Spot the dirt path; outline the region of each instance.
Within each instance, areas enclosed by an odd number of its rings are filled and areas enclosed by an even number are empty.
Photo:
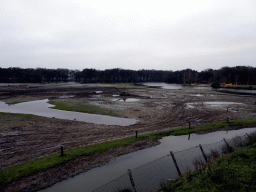
[[[137,130],[139,134],[146,133],[183,126],[187,126],[190,121],[192,126],[226,119],[228,117],[231,119],[236,119],[256,117],[255,96],[244,96],[219,93],[208,90],[189,89],[179,90],[168,90],[152,88],[144,89],[131,88],[126,90],[133,96],[125,97],[117,97],[118,90],[113,87],[99,85],[95,86],[90,85],[84,86],[79,84],[74,86],[68,85],[18,85],[9,87],[5,86],[0,86],[0,99],[7,102],[26,101],[50,98],[65,102],[82,102],[97,105],[117,113],[122,117],[133,118],[138,120],[137,124],[123,127],[106,125],[100,125],[82,122],[38,117],[16,117],[5,115],[0,115],[0,147],[1,151],[0,160],[2,168],[60,151],[60,146],[64,146],[65,150],[82,146],[94,144],[134,135]],[[158,141],[144,141],[133,145],[124,149],[119,148],[100,154],[78,158],[60,166],[14,182],[5,187],[5,191],[35,191],[43,187],[46,187],[69,177],[90,169],[90,168],[104,164],[114,157],[144,148],[156,145]],[[216,105],[206,102],[235,102],[222,105]],[[61,99],[57,97],[66,95],[76,95],[72,98]],[[56,173],[51,182],[48,177]],[[70,167],[71,163],[78,166]]]

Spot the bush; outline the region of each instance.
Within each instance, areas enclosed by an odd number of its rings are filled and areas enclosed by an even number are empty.
[[[212,83],[211,87],[216,88],[220,88],[221,87],[220,84],[221,83],[215,82],[213,83]]]

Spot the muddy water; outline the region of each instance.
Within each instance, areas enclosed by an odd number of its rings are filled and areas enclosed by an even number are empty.
[[[160,140],[161,144],[157,146],[150,148],[138,151],[125,155],[118,157],[114,160],[112,160],[109,164],[99,167],[90,170],[84,173],[78,175],[56,184],[44,190],[39,191],[42,192],[65,192],[74,191],[78,192],[91,191],[113,180],[126,173],[128,169],[132,169],[167,155],[172,151],[175,152],[190,148],[195,146],[214,143],[220,141],[224,138],[229,139],[234,137],[238,135],[242,136],[243,135],[256,131],[256,128],[246,128],[244,129],[228,131],[221,131],[205,134],[203,135],[191,134],[189,140],[187,135],[179,136],[173,136],[165,137]]]
[[[243,94],[256,95],[256,90],[250,90],[240,89],[236,89],[222,88],[214,89],[210,87],[206,87],[188,86],[184,86],[181,84],[175,84],[159,83],[148,82],[144,83],[141,83],[144,85],[153,87],[157,87],[165,89],[200,89],[215,90],[221,92],[235,93],[239,94]],[[198,94],[197,96],[199,96]]]
[[[205,87],[189,86],[184,86],[180,84],[175,84],[159,83],[148,82],[146,83],[141,83],[144,85],[153,87],[157,87],[165,89],[211,89],[211,87]]]
[[[49,108],[49,107],[53,107],[55,105],[48,104],[48,99],[44,99],[46,100],[40,100],[28,102],[20,103],[13,105],[9,105],[3,102],[0,102],[0,112],[17,113],[31,114],[39,116],[62,119],[74,120],[86,122],[91,123],[101,124],[112,125],[126,126],[134,124],[138,121],[134,119],[122,118],[120,118],[103,115],[92,114],[67,111],[58,110]]]
[[[137,102],[141,99],[130,98],[126,99],[127,98],[119,98],[117,99],[112,99],[112,101],[121,102]]]
[[[186,107],[189,108],[196,108],[198,104],[199,105],[204,106],[210,108],[222,108],[226,109],[228,107],[238,106],[242,106],[246,104],[241,103],[231,102],[195,102],[193,103],[186,103]]]
[[[224,92],[232,93],[243,94],[256,95],[256,90],[251,90],[237,89],[233,89],[223,88],[219,88],[221,89],[216,89],[217,91]]]

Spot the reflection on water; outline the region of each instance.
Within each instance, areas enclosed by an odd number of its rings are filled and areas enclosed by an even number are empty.
[[[60,96],[57,98],[62,98],[63,99],[67,98],[71,98],[75,96],[76,95],[62,95],[64,96]]]
[[[211,89],[211,87],[206,87],[190,86],[185,86],[181,84],[174,84],[160,83],[146,82],[148,83],[143,83],[141,84],[151,87],[149,86],[155,87],[159,87],[165,89]]]
[[[13,105],[9,105],[3,102],[0,102],[0,112],[18,113],[31,114],[39,116],[48,117],[52,117],[60,119],[64,119],[81,121],[91,123],[101,124],[112,125],[126,126],[130,125],[135,124],[137,120],[133,119],[124,118],[120,118],[103,115],[92,114],[67,111],[58,110],[49,108],[49,107],[53,107],[55,105],[48,104],[48,99],[44,99],[46,100],[40,100],[28,102],[20,103]]]
[[[203,89],[214,90],[222,92],[236,93],[241,94],[249,94],[254,95],[256,94],[256,90],[250,90],[240,89],[236,89],[222,88],[214,89],[210,87],[205,86],[207,87],[201,86],[203,87],[193,86],[185,86],[181,84],[174,84],[160,83],[146,82],[141,84],[151,87],[157,87],[165,89]],[[201,96],[199,95],[192,95],[195,96]]]
[[[230,102],[194,102],[192,103],[186,103],[186,107],[187,109],[190,108],[196,108],[198,105],[203,106],[214,108],[225,108],[233,106],[241,106],[246,105],[242,103]]]
[[[141,99],[129,98],[121,98],[117,99],[112,99],[112,101],[121,102],[136,102],[140,100]]]
[[[203,97],[205,95],[199,94],[193,94],[190,96]]]
[[[200,135],[194,134],[178,136],[171,136],[165,137],[160,140],[161,144],[151,148],[141,150],[125,155],[118,157],[110,162],[110,163],[103,166],[92,169],[86,172],[64,181],[58,183],[40,192],[64,192],[73,191],[80,192],[87,191],[91,191],[113,180],[126,173],[128,169],[133,169],[140,166],[155,160],[159,158],[170,154],[170,151],[175,152],[191,148],[200,145],[209,144],[217,142],[222,140],[223,138],[230,139],[238,135],[245,135],[245,133],[250,133],[256,131],[256,128],[245,128],[245,129],[225,131],[221,131]],[[177,161],[181,158],[177,154]],[[170,164],[172,161],[170,158]]]

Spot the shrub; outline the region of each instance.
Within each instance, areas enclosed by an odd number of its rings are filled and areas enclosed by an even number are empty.
[[[216,88],[220,88],[221,87],[220,84],[221,83],[215,82],[213,83],[212,83],[211,87]]]
[[[201,166],[205,164],[205,161],[200,157],[198,157],[194,159],[193,162],[192,162],[196,170],[197,169],[201,167]]]
[[[210,157],[214,159],[218,158],[219,156],[220,158],[220,152],[219,154],[218,150],[212,149],[210,151]]]

